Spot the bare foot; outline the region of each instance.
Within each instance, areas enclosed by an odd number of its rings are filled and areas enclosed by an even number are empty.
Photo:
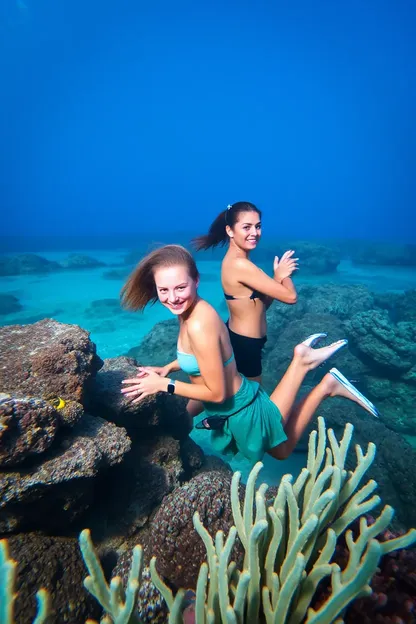
[[[357,396],[350,390],[341,383],[331,374],[327,373],[324,377],[320,383],[324,385],[325,391],[328,397],[342,397],[350,400],[354,402],[373,415],[375,414],[364,401],[360,400],[359,396]],[[376,410],[375,405],[372,409]],[[370,405],[373,404],[367,400]],[[359,392],[357,389],[357,393],[360,394]]]
[[[302,344],[297,345],[294,350],[295,358],[299,360],[309,370],[313,370],[319,366],[337,352],[342,347],[347,344],[347,340],[340,340],[327,346],[315,349]]]

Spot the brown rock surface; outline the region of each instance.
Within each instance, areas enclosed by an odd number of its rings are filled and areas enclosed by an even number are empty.
[[[95,344],[89,339],[89,333],[75,325],[64,324],[50,319],[45,319],[31,325],[13,325],[0,328],[0,387],[2,392],[11,392],[21,396],[36,396],[46,399],[61,397],[66,400],[84,401],[88,385],[102,363],[96,352]]]
[[[58,445],[52,447],[42,455],[42,461],[24,469],[3,470],[0,474],[0,531],[5,533],[26,530],[38,529],[47,530],[63,529],[83,513],[92,504],[94,487],[98,476],[112,466],[119,464],[130,449],[131,442],[124,429],[98,418],[89,416],[85,414],[81,420]]]

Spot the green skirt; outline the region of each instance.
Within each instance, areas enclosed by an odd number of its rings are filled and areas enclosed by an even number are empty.
[[[265,391],[258,383],[250,380],[241,375],[242,383],[240,388],[236,394],[220,404],[204,402],[205,416],[230,416],[221,430],[211,431],[211,440],[213,448],[219,453],[235,455],[239,452],[250,461],[255,462],[261,460],[265,452],[287,440],[287,437],[283,428],[281,413]],[[238,410],[242,410],[235,414],[231,415]]]

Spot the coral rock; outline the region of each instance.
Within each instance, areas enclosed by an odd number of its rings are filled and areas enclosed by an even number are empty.
[[[41,454],[52,444],[58,429],[59,416],[57,410],[44,400],[32,398],[17,398],[5,395],[0,396],[0,466],[16,465],[30,456]]]
[[[42,461],[24,469],[3,470],[0,476],[0,532],[13,532],[19,530],[43,529],[48,530],[57,529],[61,530],[72,522],[88,508],[92,501],[94,488],[97,477],[109,467],[119,464],[130,449],[130,440],[123,429],[98,418],[85,415],[81,420],[58,445],[54,445],[41,456]]]
[[[33,624],[36,612],[36,603],[35,594],[41,588],[47,589],[51,597],[51,622],[65,622],[69,624],[77,624],[89,618],[98,619],[102,610],[97,602],[83,587],[83,581],[86,576],[86,569],[79,550],[78,542],[75,538],[49,537],[29,533],[12,536],[7,540],[11,557],[17,561],[17,575],[15,588],[17,593],[17,597],[14,608],[15,614],[15,622],[21,624]]]
[[[64,324],[50,319],[46,319],[31,325],[14,325],[0,328],[0,342],[2,346],[0,354],[0,387],[3,392],[12,392],[20,396],[35,396],[47,399],[61,397],[66,400],[73,400],[83,403],[90,381],[102,364],[96,353],[95,345],[89,338],[89,333],[75,325]]]
[[[149,549],[157,558],[156,566],[159,573],[177,588],[195,588],[200,566],[206,558],[206,551],[203,543],[193,526],[193,513],[198,510],[202,522],[213,536],[219,529],[227,533],[234,523],[231,508],[230,491],[232,475],[221,472],[205,472],[197,476],[165,498],[151,523],[149,539]],[[232,556],[233,560],[240,562],[243,552],[241,544],[237,541]]]

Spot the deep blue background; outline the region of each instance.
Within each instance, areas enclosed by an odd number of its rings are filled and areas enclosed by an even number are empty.
[[[172,240],[178,230],[200,233],[226,204],[243,199],[255,202],[263,209],[266,234],[310,238],[322,236],[415,241],[414,212],[416,204],[416,141],[415,118],[416,3],[412,0],[310,0],[265,2],[138,0],[0,0],[1,97],[0,102],[0,195],[3,235],[34,236],[137,234],[138,239],[169,231]]]

